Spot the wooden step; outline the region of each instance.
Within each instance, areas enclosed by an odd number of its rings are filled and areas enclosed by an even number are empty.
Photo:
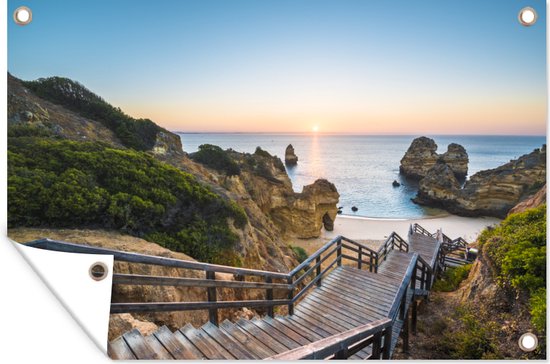
[[[226,350],[232,354],[236,359],[243,360],[259,359],[260,358],[248,351],[246,347],[237,340],[213,324],[209,322],[202,326],[202,330],[206,333]]]
[[[120,337],[108,343],[108,355],[111,359],[118,360],[132,360],[137,359],[133,353],[130,348],[122,337]]]
[[[179,360],[183,359],[192,360],[203,359],[204,356],[189,342],[185,340],[181,340],[177,335],[173,333],[165,326],[164,326],[152,334],[155,336],[155,337],[163,346],[170,354],[173,358]]]
[[[205,332],[199,329],[195,329],[191,324],[188,324],[178,330],[208,359],[213,360],[232,360],[237,359],[232,355],[220,345]]]
[[[122,335],[122,337],[126,342],[137,359],[144,360],[150,360],[159,359],[159,357],[156,353],[147,342],[141,334],[136,328]]]

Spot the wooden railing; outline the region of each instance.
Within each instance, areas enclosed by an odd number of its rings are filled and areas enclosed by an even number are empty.
[[[437,232],[435,233],[431,233],[427,230],[417,223],[413,223],[410,228],[410,229],[411,234],[412,232],[428,236],[429,237],[436,238],[437,234]]]
[[[274,317],[274,307],[287,306],[289,314],[293,314],[295,304],[313,287],[321,285],[323,277],[336,266],[341,266],[344,260],[353,262],[360,269],[366,268],[372,271],[377,271],[380,259],[380,253],[356,241],[339,236],[327,243],[289,273],[283,273],[226,266],[125,252],[115,250],[46,239],[37,240],[26,245],[38,248],[62,252],[113,255],[115,261],[170,267],[204,272],[204,278],[189,278],[113,273],[113,285],[138,285],[195,287],[207,289],[207,302],[136,302],[111,304],[111,313],[156,312],[171,311],[208,310],[210,323],[218,325],[218,310],[230,308],[265,308],[268,316]],[[265,290],[264,300],[217,301],[217,288]],[[394,233],[380,249],[387,250],[389,243],[402,247],[404,242]],[[233,280],[221,279],[216,273],[228,273],[233,275]],[[275,299],[275,291],[283,294],[281,298]]]
[[[372,352],[369,359],[389,359],[392,339],[392,319],[386,318],[348,330],[348,331],[334,335],[280,354],[267,358],[267,360],[283,360],[287,361],[294,360],[311,359],[315,360],[334,359],[346,359],[372,344]]]

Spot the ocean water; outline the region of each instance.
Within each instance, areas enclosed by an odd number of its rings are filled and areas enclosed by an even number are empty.
[[[306,134],[217,134],[210,133],[197,134],[180,133],[184,151],[191,153],[197,151],[199,146],[206,143],[241,152],[253,153],[257,146],[284,160],[284,153],[288,144],[292,144],[299,159],[298,165],[287,169],[295,191],[300,192],[304,186],[324,177],[335,184],[340,194],[340,204],[344,214],[368,217],[389,218],[416,218],[441,214],[441,210],[426,208],[415,204],[410,200],[416,195],[416,185],[401,178],[399,174],[400,161],[415,136],[377,136]],[[546,141],[545,137],[533,136],[428,136],[435,140],[438,146],[438,154],[447,151],[447,145],[454,142],[464,146],[469,155],[469,176],[483,169],[494,168],[542,146]],[[396,188],[391,185],[394,180],[400,181],[401,186]],[[351,210],[354,205],[359,209],[356,213]]]

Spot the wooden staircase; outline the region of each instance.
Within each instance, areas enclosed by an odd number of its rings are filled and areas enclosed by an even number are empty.
[[[172,333],[165,325],[151,335],[143,336],[136,330],[131,330],[108,344],[108,355],[114,359],[210,359],[214,360],[257,359],[278,359],[285,360],[339,358],[360,359],[391,358],[399,337],[403,338],[404,351],[408,349],[409,333],[416,331],[416,312],[418,301],[427,297],[431,286],[444,260],[441,247],[444,241],[441,231],[432,234],[416,224],[410,227],[407,242],[393,232],[377,251],[343,237],[338,237],[325,245],[295,269],[287,274],[221,266],[134,254],[44,239],[28,244],[35,247],[52,250],[114,255],[115,260],[205,271],[205,279],[142,276],[114,274],[113,284],[193,286],[206,288],[209,302],[127,303],[112,303],[111,313],[189,310],[209,310],[210,321],[198,329],[189,324]],[[265,300],[247,301],[216,301],[216,288],[266,289]],[[218,324],[218,308],[267,307],[267,316],[250,320],[241,319],[234,323],[226,320]],[[235,279],[231,281],[216,279],[216,272],[233,273]],[[274,315],[274,307],[288,305],[288,316]],[[286,299],[274,299],[274,291],[287,292]],[[244,277],[254,277],[251,282]]]

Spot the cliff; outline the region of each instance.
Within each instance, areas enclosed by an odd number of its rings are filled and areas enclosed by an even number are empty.
[[[467,174],[469,161],[467,152],[461,145],[453,143],[448,146],[448,151],[441,155],[437,153],[438,146],[433,139],[424,137],[414,139],[404,156],[401,160],[400,165],[400,173],[409,178],[419,180],[426,176],[432,167],[433,167],[440,161],[446,163],[451,169],[457,178],[461,180],[465,178]]]
[[[289,144],[286,149],[285,152],[285,164],[289,166],[293,166],[297,164],[298,160],[298,158],[295,153],[294,148],[292,145],[293,144]]]
[[[224,189],[229,197],[245,208],[249,217],[266,216],[276,226],[275,230],[287,240],[291,238],[311,238],[320,236],[321,229],[331,230],[338,211],[337,206],[339,195],[334,184],[322,179],[303,187],[302,193],[295,193],[289,177],[281,160],[258,147],[255,153],[241,153],[230,150],[223,152],[226,157],[237,166],[239,173],[231,176],[227,176],[227,171],[205,166],[202,170],[195,168],[196,173],[200,173],[219,185]]]
[[[432,167],[425,177],[420,181],[418,194],[413,201],[419,204],[442,208],[459,215],[466,216],[493,216],[502,218],[506,216],[510,210],[520,202],[530,196],[546,183],[546,146],[543,147],[497,168],[476,173],[466,182],[463,188],[450,170],[450,166],[442,162]]]

